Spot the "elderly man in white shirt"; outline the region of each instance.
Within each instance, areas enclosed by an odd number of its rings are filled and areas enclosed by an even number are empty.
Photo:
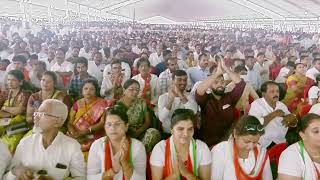
[[[173,73],[173,77],[172,81],[173,81],[171,89],[167,93],[163,94],[159,97],[158,106],[158,108],[159,118],[162,123],[162,125],[164,132],[169,133],[170,133],[171,129],[171,117],[175,109],[190,109],[194,111],[195,114],[198,110],[198,106],[194,99],[189,95],[185,92],[187,85],[188,78],[187,73],[183,70],[177,70]]]
[[[295,127],[298,121],[295,115],[290,113],[286,105],[279,101],[279,88],[278,84],[272,81],[268,81],[261,85],[261,91],[263,95],[263,98],[258,99],[251,103],[251,107],[248,114],[258,118],[261,124],[265,125],[265,134],[261,137],[259,142],[261,146],[267,148],[273,142],[277,144],[286,142],[285,136],[289,127]]]
[[[0,178],[1,180],[6,170],[10,163],[11,159],[11,155],[9,150],[6,144],[4,143],[0,140]]]
[[[307,69],[306,76],[309,78],[314,80],[315,82],[316,80],[316,76],[320,74],[320,55],[315,57],[314,58],[313,63],[313,67],[308,70]]]
[[[17,148],[10,167],[10,171],[7,175],[7,179],[30,179],[39,178],[39,176],[45,176],[45,178],[54,179],[63,179],[71,176],[72,178],[81,179],[85,179],[86,173],[85,161],[81,149],[81,145],[75,140],[63,134],[59,130],[63,125],[68,115],[68,108],[63,102],[53,99],[44,100],[36,112],[34,113],[35,121],[34,134],[21,140]]]

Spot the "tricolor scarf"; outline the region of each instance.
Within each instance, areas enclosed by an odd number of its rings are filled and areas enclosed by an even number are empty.
[[[265,164],[268,158],[268,155],[264,152],[259,152],[257,147],[254,148],[255,161],[255,165],[252,171],[249,175],[243,170],[239,162],[239,151],[234,141],[233,146],[233,158],[235,170],[235,174],[237,178],[237,180],[263,180],[263,172]]]
[[[320,176],[320,174],[318,170],[308,153],[305,149],[304,142],[302,141],[300,141],[297,143],[299,147],[299,152],[304,164],[305,164],[304,168],[303,177],[304,180],[318,180]],[[295,143],[294,145],[296,145]]]
[[[174,162],[177,163],[176,150],[172,136],[165,141],[166,142],[165,157],[164,174],[164,178],[168,177],[169,176],[173,173],[173,164]],[[198,177],[197,160],[197,149],[196,142],[193,138],[190,143],[189,150],[188,159],[186,163],[185,164],[188,171],[194,174],[194,176]],[[183,177],[182,177],[183,180],[187,179]],[[192,159],[191,157],[192,154]]]
[[[111,169],[113,168],[112,161],[112,155],[113,157],[111,150],[111,148],[112,146],[110,141],[106,140],[105,147],[105,172],[106,172]],[[127,153],[126,158],[130,163],[131,164],[133,164],[132,157],[132,141],[130,137],[128,140],[129,141],[129,145]],[[123,178],[121,179],[125,180],[125,177],[123,173]]]

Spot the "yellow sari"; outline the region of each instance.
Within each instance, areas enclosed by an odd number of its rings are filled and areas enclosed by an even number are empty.
[[[89,104],[86,104],[84,99],[81,99],[76,102],[71,109],[70,114],[70,119],[71,121],[74,116],[74,119],[72,123],[72,125],[76,130],[80,131],[87,130],[92,126],[100,122],[103,114],[104,114],[105,110],[109,105],[107,101],[101,98],[97,98],[95,101]],[[80,143],[85,156],[86,156],[88,151],[89,151],[91,144],[97,139],[104,136],[104,130],[102,129],[102,130],[97,132],[93,132],[88,135],[86,135],[77,139]]]
[[[26,132],[24,132],[8,136],[6,133],[3,133],[3,135],[1,135],[1,140],[6,144],[7,144],[10,151],[12,153],[14,152],[21,139],[22,139],[25,133]],[[3,106],[8,107],[15,107],[19,105],[24,105],[25,108],[26,106],[29,95],[30,94],[22,92],[17,96],[17,100],[15,103],[15,98],[13,98],[7,99],[3,105]],[[15,117],[10,118],[10,121],[8,125],[0,126],[0,132],[4,132],[7,130],[5,129],[11,126],[24,122],[26,122],[26,116],[24,112],[23,114],[19,114],[14,116]]]
[[[298,115],[303,104],[304,91],[308,84],[313,82],[308,77],[304,76],[303,76],[292,75],[288,77],[286,82],[287,88],[286,95],[283,101],[284,104],[286,104],[290,112],[294,113]]]

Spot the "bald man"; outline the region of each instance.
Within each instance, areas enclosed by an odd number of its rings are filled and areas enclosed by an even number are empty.
[[[80,144],[75,140],[59,132],[59,128],[63,126],[68,114],[68,109],[66,105],[59,100],[47,99],[42,103],[37,112],[34,113],[35,127],[35,133],[32,135],[21,140],[17,148],[10,167],[11,171],[7,174],[7,179],[13,179],[17,178],[23,180],[36,178],[40,176],[45,176],[46,179],[63,179],[69,176],[78,179],[82,179],[86,176],[85,163]]]

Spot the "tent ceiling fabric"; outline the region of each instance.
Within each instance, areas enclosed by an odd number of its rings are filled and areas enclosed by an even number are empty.
[[[135,14],[136,20],[144,20],[156,16],[156,17],[160,16],[178,22],[186,22],[209,19],[213,20],[222,19],[250,19],[263,18],[276,19],[297,18],[320,18],[320,0],[247,0],[165,0],[23,0],[24,2],[47,6],[51,4],[56,8],[66,10],[67,6],[74,11],[80,4],[83,8],[90,7],[98,11],[102,10],[102,15],[106,17],[106,13],[117,14],[126,17],[133,18]],[[20,0],[1,0],[0,5],[5,8],[0,8],[0,14],[11,13],[13,9],[18,9]],[[42,16],[46,14],[46,8],[42,7],[35,7],[34,10],[35,15]]]

